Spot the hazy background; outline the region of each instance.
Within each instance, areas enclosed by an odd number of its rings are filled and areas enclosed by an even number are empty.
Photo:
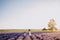
[[[60,0],[0,0],[0,29],[41,29],[45,27],[47,28],[47,25],[50,19],[53,18],[55,19],[57,25],[56,25],[59,30],[60,26]]]

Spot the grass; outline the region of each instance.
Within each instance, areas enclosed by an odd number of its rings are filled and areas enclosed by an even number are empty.
[[[6,29],[4,30],[0,30],[0,32],[28,32],[28,30],[24,29]],[[47,30],[35,29],[31,29],[31,32],[60,32],[60,30],[53,31],[51,30]]]

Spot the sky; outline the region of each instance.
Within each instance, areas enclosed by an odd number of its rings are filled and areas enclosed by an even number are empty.
[[[50,19],[54,18],[56,22],[56,26],[59,30],[60,28],[60,17],[59,19],[60,15],[60,0],[0,0],[0,29],[38,29],[47,28],[48,27],[48,23]]]

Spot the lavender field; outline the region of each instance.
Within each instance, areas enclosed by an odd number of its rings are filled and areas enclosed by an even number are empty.
[[[17,32],[13,33],[15,32],[9,33],[5,33],[7,32],[3,33],[0,33],[0,40],[60,40],[60,33],[58,32],[50,33],[44,32],[46,33],[42,32],[32,32],[29,36],[29,33],[27,32],[23,32],[15,33]]]

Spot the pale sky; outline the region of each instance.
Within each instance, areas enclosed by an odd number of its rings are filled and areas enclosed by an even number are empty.
[[[59,19],[60,15],[60,0],[1,0],[0,3],[0,11],[1,9],[0,14],[0,29],[41,29],[45,27],[47,28],[47,25],[50,19],[53,18],[55,19],[57,25],[56,26],[59,30],[60,28],[60,17]]]

